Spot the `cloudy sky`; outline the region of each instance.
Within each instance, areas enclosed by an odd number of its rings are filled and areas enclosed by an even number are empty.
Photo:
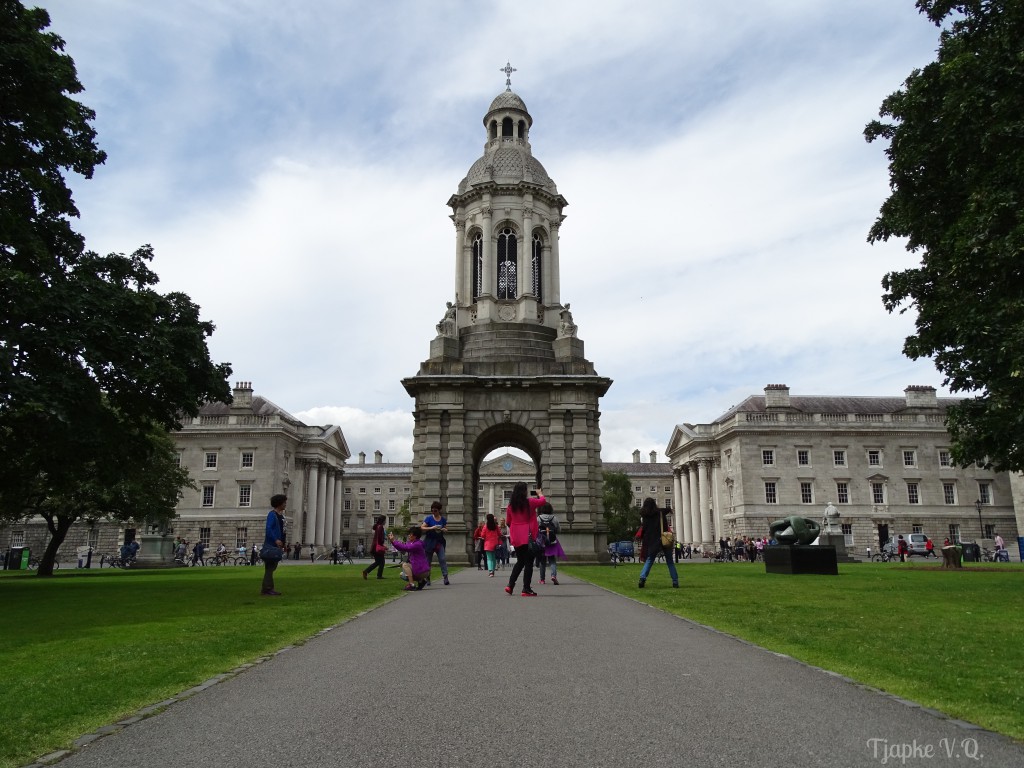
[[[675,424],[708,422],[769,383],[789,385],[794,395],[899,395],[909,384],[942,385],[931,361],[909,361],[900,352],[914,316],[886,314],[880,301],[882,275],[917,263],[900,242],[869,246],[865,237],[889,188],[883,145],[864,142],[862,128],[911,71],[934,59],[938,33],[908,0],[562,1],[507,3],[476,0],[166,0],[40,0],[76,62],[107,160],[91,181],[71,179],[91,250],[124,253],[151,242],[161,291],[185,291],[218,327],[209,344],[214,361],[232,363],[233,377],[311,424],[341,424],[353,453],[381,450],[387,461],[411,461],[412,401],[399,382],[416,373],[454,287],[454,229],[445,203],[483,149],[485,109],[506,84],[500,68],[512,61],[512,86],[532,112],[532,148],[569,202],[560,240],[562,300],[570,302],[589,360],[614,383],[602,402],[603,459],[628,462],[634,449],[663,453]]]

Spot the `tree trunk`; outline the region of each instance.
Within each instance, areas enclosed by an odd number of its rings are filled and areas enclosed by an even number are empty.
[[[54,564],[58,550],[71,527],[77,518],[73,516],[55,516],[46,518],[47,526],[51,533],[51,537],[42,556],[37,573],[38,577],[52,577],[54,570]]]

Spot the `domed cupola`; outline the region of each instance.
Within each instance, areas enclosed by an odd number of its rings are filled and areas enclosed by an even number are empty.
[[[529,139],[529,133],[533,120],[523,99],[511,90],[510,82],[507,77],[506,90],[493,99],[483,119],[486,135],[484,155],[475,161],[458,187],[458,194],[463,194],[475,186],[492,182],[505,185],[524,182],[537,185],[552,195],[557,195],[557,187],[540,162],[533,157]],[[513,70],[507,66],[507,74]]]

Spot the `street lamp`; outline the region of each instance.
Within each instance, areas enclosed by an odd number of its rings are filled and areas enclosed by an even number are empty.
[[[981,512],[983,504],[983,502],[979,499],[974,502],[979,518],[979,528],[981,535],[979,541],[984,538],[984,531],[982,521],[982,516]]]

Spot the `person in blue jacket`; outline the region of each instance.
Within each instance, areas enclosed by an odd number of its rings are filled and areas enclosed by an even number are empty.
[[[282,593],[275,591],[274,573],[280,561],[284,555],[285,535],[284,513],[287,503],[287,496],[283,494],[277,494],[271,497],[270,503],[272,507],[267,516],[264,544],[261,552],[265,569],[263,578],[261,594],[265,596],[278,596]]]

